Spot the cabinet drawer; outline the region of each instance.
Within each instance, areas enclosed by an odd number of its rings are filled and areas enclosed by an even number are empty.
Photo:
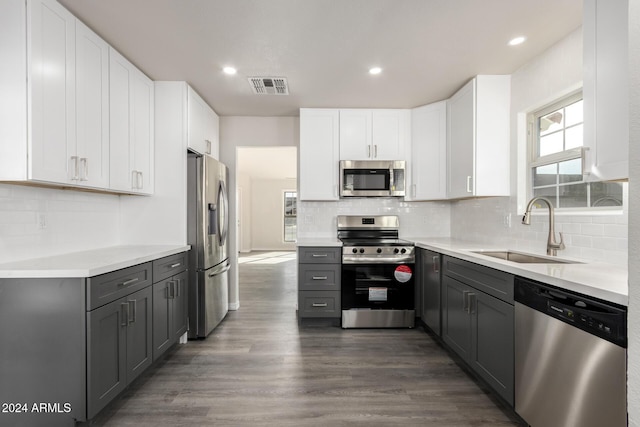
[[[329,265],[305,264],[299,264],[298,276],[299,286],[299,291],[312,290],[338,291],[340,290],[341,266],[337,264]]]
[[[443,257],[443,274],[483,291],[510,304],[514,304],[514,276],[508,273],[497,270],[470,262],[447,256]]]
[[[152,264],[149,262],[97,276],[91,277],[87,279],[87,311],[89,311],[141,289],[152,284],[151,278]]]
[[[156,283],[181,272],[187,269],[187,256],[188,252],[181,253],[169,256],[153,261],[153,282]]]
[[[334,263],[341,264],[341,247],[298,247],[298,263]]]
[[[341,317],[341,311],[340,292],[332,291],[301,291],[299,294],[299,317]]]

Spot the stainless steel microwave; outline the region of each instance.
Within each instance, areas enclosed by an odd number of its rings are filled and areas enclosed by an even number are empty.
[[[340,161],[340,197],[401,197],[405,196],[405,161],[343,161]]]

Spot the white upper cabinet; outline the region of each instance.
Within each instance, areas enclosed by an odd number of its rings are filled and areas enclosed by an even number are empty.
[[[188,104],[188,147],[195,152],[202,154],[207,154],[219,160],[219,117],[211,107],[188,85],[187,106]]]
[[[4,2],[0,4],[1,25],[8,37],[0,55],[3,70],[0,78],[3,96],[0,124],[3,135],[0,146],[0,180],[27,181],[97,188],[108,188],[108,122],[108,45],[54,0],[34,0],[26,3],[22,2]]]
[[[27,39],[30,43],[27,48],[29,74],[26,81],[30,81],[31,95],[29,106],[31,117],[28,155],[22,158],[22,162],[28,161],[28,179],[62,184],[77,181],[76,134],[75,130],[76,116],[76,82],[75,78],[76,18],[54,0],[35,0],[27,3]]]
[[[447,198],[447,101],[442,101],[416,108],[411,111],[411,152],[410,159],[407,163],[408,172],[407,193],[404,200],[435,200]]]
[[[153,82],[132,64],[115,50],[111,48],[109,53],[110,61],[110,188],[117,191],[144,194],[152,194],[154,182],[154,87]]]
[[[382,109],[378,110],[362,109],[340,109],[339,117],[340,160],[405,160],[405,151],[409,142],[410,132],[410,110]]]
[[[383,109],[372,111],[372,130],[373,160],[406,160],[406,153],[407,147],[410,143],[410,124],[411,110],[388,110]]]
[[[80,185],[96,188],[108,188],[109,184],[109,45],[80,21],[76,21],[76,138],[75,157],[73,165],[75,169],[74,175]]]
[[[72,187],[84,187],[108,191],[149,194],[153,192],[153,83],[55,0],[0,1],[0,25],[3,29],[2,46],[0,50],[0,164],[0,181],[26,181]]]
[[[610,1],[585,0],[583,4],[583,57],[584,143],[586,148],[584,171],[586,172],[585,179],[595,181],[628,179],[629,124],[628,87],[629,76],[628,68],[628,0]]]
[[[448,101],[447,116],[448,198],[452,199],[473,197],[496,196],[508,196],[510,192],[509,178],[510,174],[509,155],[510,75],[480,75],[465,85]]]
[[[340,160],[368,160],[373,158],[372,145],[372,124],[371,126],[372,118],[371,110],[357,109],[352,110],[343,109],[339,111],[339,130],[340,152]]]
[[[335,109],[300,109],[299,185],[298,196],[300,200],[338,200],[339,160],[339,111]]]

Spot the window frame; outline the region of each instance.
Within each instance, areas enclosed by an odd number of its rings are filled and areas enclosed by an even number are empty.
[[[539,126],[539,119],[559,109],[584,99],[581,89],[560,98],[541,108],[529,112],[526,117],[527,135],[526,193],[528,201],[533,197],[535,189],[544,188],[556,188],[556,199],[552,200],[555,210],[561,214],[608,212],[621,212],[624,208],[624,188],[621,206],[591,206],[591,182],[587,179],[584,171],[585,159],[585,153],[589,147],[581,146],[550,154],[539,156],[540,137]],[[557,182],[553,185],[534,187],[534,180],[535,168],[543,166],[556,164],[577,159],[581,160],[582,180],[565,183]],[[587,184],[587,206],[575,207],[558,207],[557,192],[563,186],[577,185],[579,184]],[[582,123],[584,127],[584,114]],[[568,128],[563,128],[564,133]]]
[[[287,240],[287,219],[294,218],[296,219],[296,229],[297,227],[297,210],[298,194],[297,190],[283,190],[283,196],[282,203],[283,211],[282,215],[283,233],[282,238],[284,243],[297,243],[297,229],[296,232],[296,236],[293,237],[293,240]],[[287,214],[287,201],[289,192],[293,194],[294,205],[292,214]]]

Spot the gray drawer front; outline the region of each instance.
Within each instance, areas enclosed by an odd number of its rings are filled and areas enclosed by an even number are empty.
[[[298,247],[298,263],[334,263],[341,264],[341,247]]]
[[[153,261],[153,283],[156,283],[181,272],[187,269],[187,263],[188,261],[187,256],[188,252],[181,253],[169,256]]]
[[[442,269],[443,273],[448,276],[511,304],[514,304],[514,276],[511,274],[480,265],[448,256],[444,256]]]
[[[299,291],[312,290],[340,291],[341,266],[337,264],[322,265],[312,264],[299,264],[298,277]]]
[[[152,284],[152,263],[148,262],[134,266],[97,276],[91,277],[87,279],[87,311],[89,311],[144,288]]]
[[[334,291],[301,291],[299,294],[299,317],[320,317],[337,318],[341,316],[341,311],[340,292]]]

